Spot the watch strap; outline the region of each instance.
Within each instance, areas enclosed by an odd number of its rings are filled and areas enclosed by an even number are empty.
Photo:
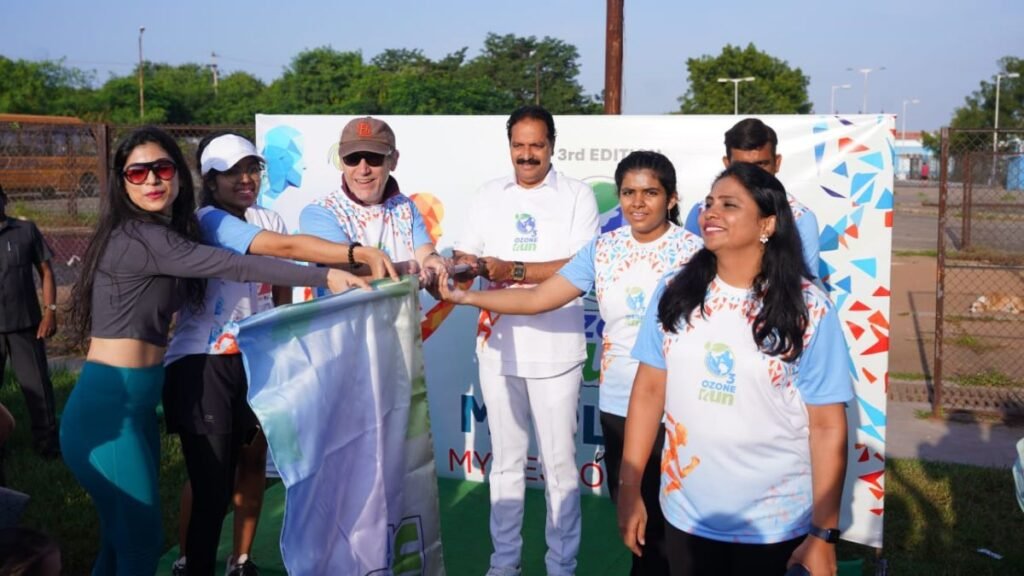
[[[812,524],[809,530],[809,534],[825,541],[825,542],[834,544],[839,541],[841,533],[839,529],[835,528],[822,528]]]

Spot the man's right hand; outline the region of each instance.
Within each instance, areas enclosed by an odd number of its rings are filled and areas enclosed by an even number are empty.
[[[369,266],[371,273],[373,279],[379,279],[386,276],[395,281],[400,280],[394,264],[386,253],[379,249],[366,246],[358,246],[352,251],[353,259],[357,262]]]
[[[478,276],[480,272],[480,261],[476,255],[466,253],[456,252],[452,261],[453,265],[468,265],[470,270],[454,275],[454,279],[458,282],[463,282],[471,280]]]

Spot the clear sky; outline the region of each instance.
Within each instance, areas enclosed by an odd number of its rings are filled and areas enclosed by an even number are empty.
[[[864,0],[848,2],[829,0],[722,1],[708,0],[625,0],[623,109],[626,114],[659,114],[679,109],[677,100],[687,89],[686,58],[718,54],[726,43],[743,46],[750,44],[801,69],[810,78],[809,93],[815,112],[829,113],[832,85],[851,84],[852,88],[836,92],[839,112],[852,113],[860,110],[864,92],[864,76],[847,68],[887,68],[868,75],[868,112],[901,113],[903,100],[918,98],[921,104],[908,106],[907,130],[934,130],[949,122],[954,109],[985,79],[992,79],[1001,56],[1024,57],[1024,0]],[[163,3],[116,0],[0,0],[0,54],[13,59],[61,59],[71,66],[96,71],[96,79],[131,73],[138,57],[138,28],[145,25],[144,54],[147,60],[176,64],[191,62],[208,63],[213,51],[223,72],[245,70],[269,82],[303,49],[328,45],[340,51],[361,50],[366,61],[386,48],[419,48],[433,60],[466,46],[474,57],[488,32],[554,37],[575,45],[580,52],[581,82],[589,94],[603,90],[605,9],[603,0],[321,0],[253,0],[247,3],[210,0],[180,0]]]

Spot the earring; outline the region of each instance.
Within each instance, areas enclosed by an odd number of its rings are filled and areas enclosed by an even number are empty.
[[[767,244],[769,240],[769,238],[766,234],[762,233],[759,238],[760,243],[763,245]]]

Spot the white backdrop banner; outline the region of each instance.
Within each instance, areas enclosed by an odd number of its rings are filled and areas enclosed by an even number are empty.
[[[778,176],[790,192],[817,214],[821,264],[819,271],[840,313],[852,357],[848,369],[858,397],[849,405],[850,454],[841,525],[846,539],[880,547],[882,540],[888,358],[894,159],[894,116],[863,116],[767,116],[761,118],[776,130],[783,162]],[[635,149],[658,150],[670,158],[676,167],[683,213],[707,194],[714,176],[722,169],[724,133],[740,118],[733,116],[572,116],[556,117],[557,136],[553,159],[555,169],[589,183],[595,191],[604,232],[622,225],[613,178],[617,162]],[[464,228],[472,194],[485,181],[512,172],[504,116],[382,116],[395,130],[400,157],[394,174],[404,193],[414,199],[441,251],[447,253]],[[427,381],[438,475],[484,481],[491,459],[484,406],[478,384],[474,347],[477,310],[439,305],[422,294]],[[256,118],[258,148],[268,161],[260,203],[281,213],[292,232],[297,232],[301,208],[340,186],[339,135],[350,116],[260,116]],[[578,415],[577,457],[581,485],[589,491],[604,492],[603,440],[598,417],[598,376],[602,323],[591,296],[583,328],[588,336],[588,354]],[[526,475],[533,485],[542,485],[543,475],[533,446]]]

